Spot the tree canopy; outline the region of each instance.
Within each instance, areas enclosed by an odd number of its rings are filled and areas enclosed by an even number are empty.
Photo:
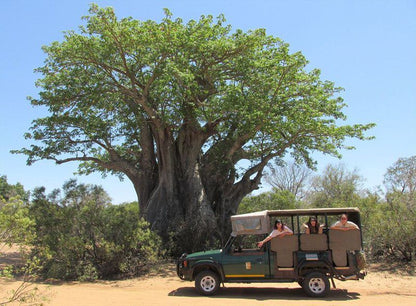
[[[83,17],[87,24],[76,31],[66,31],[63,41],[42,47],[47,56],[43,66],[37,69],[42,76],[36,83],[40,90],[39,97],[29,99],[34,106],[46,106],[50,115],[35,120],[26,138],[34,141],[30,147],[15,151],[28,155],[28,165],[44,158],[60,163],[79,161],[79,172],[86,174],[96,171],[129,177],[137,193],[141,213],[161,234],[176,230],[181,222],[189,231],[200,233],[201,237],[194,236],[193,245],[183,246],[189,250],[200,245],[208,233],[227,233],[228,217],[236,212],[241,199],[259,186],[264,168],[271,159],[291,154],[298,161],[313,167],[314,163],[311,153],[317,151],[340,157],[340,148],[352,149],[344,143],[349,138],[368,139],[365,133],[373,124],[342,124],[346,117],[342,110],[346,105],[340,95],[342,89],[330,81],[321,81],[319,69],[307,69],[308,62],[300,52],[290,53],[288,44],[260,29],[250,31],[232,30],[223,17],[201,16],[199,20],[184,22],[181,18],[173,19],[169,11],[165,9],[165,17],[161,22],[136,20],[132,18],[118,19],[112,8],[101,8],[91,4],[89,16]]]
[[[28,202],[29,198],[29,192],[25,191],[23,186],[19,182],[14,185],[9,184],[7,180],[7,176],[3,175],[1,176],[0,177],[0,198],[2,198],[7,201],[12,198],[14,197],[18,197],[25,202]]]
[[[346,207],[355,205],[354,203],[357,201],[360,190],[360,186],[363,180],[363,178],[355,171],[348,171],[342,163],[338,165],[327,165],[322,174],[314,177],[311,182],[311,190],[307,196],[307,200],[312,207]]]

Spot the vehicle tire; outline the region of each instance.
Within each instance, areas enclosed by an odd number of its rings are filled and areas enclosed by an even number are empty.
[[[327,276],[324,274],[320,272],[313,272],[308,274],[307,274],[303,282],[302,286],[307,295],[313,297],[323,297],[327,295],[330,291],[330,284]]]
[[[217,274],[213,272],[208,270],[204,270],[204,271],[199,272],[195,279],[195,286],[199,293],[206,296],[213,295],[218,291],[220,283],[219,278]]]

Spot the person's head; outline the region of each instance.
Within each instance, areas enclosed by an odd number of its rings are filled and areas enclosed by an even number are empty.
[[[284,225],[282,221],[278,219],[279,220],[276,220],[274,225],[274,229],[282,230],[284,229]]]
[[[318,228],[319,228],[319,224],[316,218],[317,217],[313,217],[313,216],[309,218],[308,225],[309,227]]]
[[[309,224],[312,224],[310,225],[315,226],[317,223],[317,221],[315,217],[310,217],[309,220]]]
[[[346,224],[348,220],[348,216],[346,214],[342,214],[340,219],[341,223],[341,224],[345,225]]]

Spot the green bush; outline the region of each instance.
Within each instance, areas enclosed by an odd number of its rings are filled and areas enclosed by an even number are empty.
[[[238,210],[238,214],[250,213],[251,212],[266,210],[293,209],[298,208],[302,202],[297,201],[295,195],[289,191],[285,190],[279,190],[274,188],[272,191],[263,193],[255,196],[249,196],[244,198],[239,206]]]
[[[133,203],[118,205],[111,205],[106,194],[101,188],[94,186],[77,185],[72,180],[64,186],[64,198],[58,199],[56,192],[47,198],[44,194],[44,189],[35,190],[35,196],[30,208],[30,213],[36,224],[36,239],[31,253],[41,259],[42,265],[41,275],[45,278],[66,279],[89,280],[117,277],[121,275],[130,276],[142,274],[150,265],[156,262],[161,253],[160,248],[161,242],[159,237],[149,229],[149,224],[140,218],[137,203]]]

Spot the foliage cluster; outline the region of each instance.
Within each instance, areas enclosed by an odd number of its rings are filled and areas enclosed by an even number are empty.
[[[71,180],[64,184],[62,197],[59,189],[46,196],[44,187],[35,189],[32,195],[32,201],[27,204],[13,198],[8,201],[2,200],[0,208],[0,217],[2,232],[7,229],[8,236],[3,235],[2,239],[11,243],[20,243],[30,246],[31,252],[29,258],[37,263],[35,273],[44,278],[91,280],[114,277],[119,275],[128,276],[138,275],[158,260],[161,254],[160,245],[160,238],[149,229],[148,223],[139,217],[138,206],[136,202],[117,205],[111,205],[109,197],[101,187],[81,184],[77,184],[75,180]]]
[[[25,191],[23,186],[19,183],[12,185],[7,182],[7,176],[3,175],[1,176],[0,177],[0,196],[3,200],[7,201],[11,199],[11,198],[20,197],[21,201],[27,202],[29,198],[30,193]]]
[[[416,213],[415,209],[408,209],[405,204],[403,195],[399,194],[387,194],[387,200],[378,202],[366,201],[374,206],[370,207],[363,207],[372,211],[372,215],[368,216],[367,223],[368,228],[366,233],[367,241],[367,250],[369,254],[376,258],[386,258],[392,261],[404,261],[409,262],[415,259],[416,255]]]
[[[368,249],[371,254],[378,257],[382,256],[394,260],[400,260],[411,261],[415,259],[416,255],[416,155],[408,158],[399,158],[393,165],[387,169],[384,182],[387,190],[384,200],[379,200],[373,195],[362,202],[364,209],[372,213],[367,213],[368,227]]]
[[[16,274],[22,275],[22,280],[19,286],[11,291],[7,301],[0,301],[1,305],[14,302],[25,303],[34,303],[43,298],[37,293],[37,287],[31,282],[33,275],[37,270],[39,263],[29,257],[28,248],[24,247],[31,244],[35,236],[34,223],[30,217],[27,203],[30,193],[25,191],[22,185],[18,183],[14,185],[8,184],[6,176],[0,176],[0,255],[6,246],[20,245],[20,252],[23,259],[14,265],[10,265],[0,264],[0,277],[11,277]]]
[[[57,191],[46,197],[43,188],[35,190],[33,202],[30,207],[30,213],[35,222],[37,236],[34,245],[33,253],[40,258],[43,263],[42,276],[49,278],[92,280],[99,278],[108,278],[120,274],[138,275],[150,264],[155,262],[158,257],[160,242],[158,237],[150,231],[146,222],[139,217],[137,202],[115,206],[110,204],[108,196],[101,187],[78,184],[73,180],[69,180],[63,187],[63,197],[59,198]]]
[[[268,210],[291,209],[295,209],[300,207],[302,205],[300,201],[296,200],[294,194],[287,190],[283,190],[273,189],[273,192],[268,192],[255,196],[249,196],[243,199],[239,207],[238,213],[248,213],[257,211]]]

